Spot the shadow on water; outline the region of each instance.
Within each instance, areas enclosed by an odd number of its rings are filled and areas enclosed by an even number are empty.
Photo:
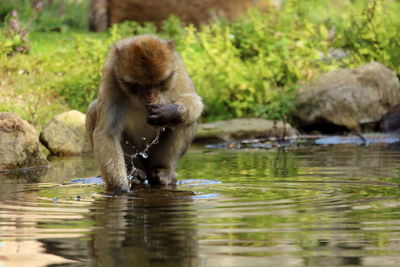
[[[98,179],[82,179],[77,177],[94,177],[98,172],[91,158],[58,158],[52,161],[53,168],[37,180],[24,177],[1,176],[0,195],[0,264],[18,266],[23,263],[35,266],[220,266],[398,266],[400,255],[398,248],[400,237],[400,197],[399,178],[400,150],[394,146],[356,147],[323,146],[302,148],[288,151],[199,149],[192,149],[180,162],[178,172],[182,178],[176,187],[162,188],[147,186],[136,187],[132,194],[117,197],[104,194]]]

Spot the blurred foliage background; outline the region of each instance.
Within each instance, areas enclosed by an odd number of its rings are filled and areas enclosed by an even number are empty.
[[[177,48],[206,106],[202,121],[209,121],[239,117],[256,117],[290,120],[294,95],[301,85],[328,71],[342,67],[353,68],[371,61],[379,61],[400,75],[400,0],[370,0],[366,1],[350,0],[286,0],[280,9],[273,9],[263,12],[253,9],[235,21],[229,22],[221,18],[199,28],[189,25],[185,27],[177,17],[171,17],[159,28],[150,23],[127,22],[112,26],[107,33],[92,33],[87,30],[88,2],[81,0],[40,1],[16,0],[7,0],[0,2],[0,111],[16,112],[39,128],[55,114],[70,109],[77,109],[83,112],[96,95],[102,68],[109,46],[118,39],[138,34],[151,33],[174,40]]]

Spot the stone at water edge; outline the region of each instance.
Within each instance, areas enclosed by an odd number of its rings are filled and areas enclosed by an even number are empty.
[[[86,135],[85,123],[86,115],[76,110],[72,110],[70,111],[56,115],[44,128],[40,136],[40,140],[49,150],[52,154],[61,155],[78,155],[90,153],[92,150]]]
[[[293,117],[298,127],[307,131],[313,130],[317,130],[324,133],[328,133],[336,129],[359,130],[366,124],[376,124],[382,116],[392,107],[400,102],[400,83],[395,73],[381,64],[376,62],[372,62],[355,69],[339,69],[325,74],[301,89],[295,98],[296,111],[293,113]]]
[[[100,185],[104,185],[104,182],[102,177],[101,176],[98,176],[94,177],[80,178],[71,180],[69,183],[76,184],[87,184]]]
[[[396,134],[392,134],[384,133],[386,134],[378,133],[368,133],[363,135],[363,140],[358,136],[351,135],[349,136],[326,136],[315,139],[315,144],[318,145],[365,145],[370,146],[374,145],[381,146],[386,146],[395,144],[400,142],[400,136]]]
[[[259,137],[276,137],[281,138],[283,137],[288,138],[297,136],[298,131],[289,124],[278,121],[274,122],[274,121],[256,118],[252,118],[248,119],[236,119],[200,124],[198,127],[194,142],[222,142],[237,139],[249,139]]]
[[[37,134],[34,128],[28,122],[24,120],[18,115],[6,112],[0,112],[0,171],[14,170],[17,169],[26,168],[45,167],[50,165],[46,158],[39,148],[39,142]]]

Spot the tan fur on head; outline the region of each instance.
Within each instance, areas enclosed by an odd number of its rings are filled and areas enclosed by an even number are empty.
[[[174,51],[171,47],[171,43],[163,40],[151,35],[144,35],[132,40],[123,51],[118,51],[119,55],[125,59],[123,69],[127,72],[126,74],[132,77],[135,77],[136,82],[143,84],[149,85],[154,82],[160,80],[165,76],[166,70],[170,68],[170,66],[174,64]]]

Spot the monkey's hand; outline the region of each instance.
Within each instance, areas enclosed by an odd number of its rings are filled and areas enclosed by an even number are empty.
[[[132,186],[140,184],[144,184],[144,183],[147,178],[147,176],[145,172],[139,169],[136,169],[133,174],[133,176],[130,181]]]
[[[174,104],[159,104],[147,105],[147,109],[148,113],[147,121],[150,125],[159,126],[172,126],[178,124],[183,121],[182,120],[182,115],[181,111],[182,107],[180,105],[176,104],[172,103]]]

